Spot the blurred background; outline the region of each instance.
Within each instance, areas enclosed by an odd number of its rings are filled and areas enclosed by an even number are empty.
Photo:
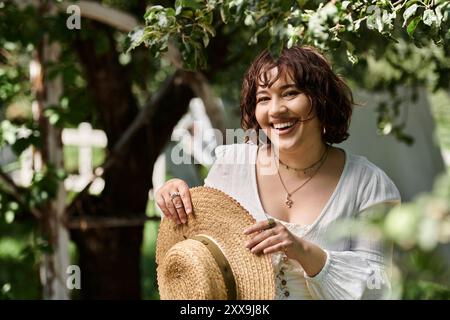
[[[254,57],[266,47],[276,56],[283,47],[298,44],[314,45],[326,55],[336,72],[347,80],[357,101],[350,129],[350,138],[339,146],[354,153],[364,155],[388,174],[400,189],[403,205],[374,219],[370,227],[394,244],[393,299],[450,299],[450,289],[450,6],[448,1],[300,1],[185,0],[169,1],[119,0],[91,1],[0,0],[0,299],[159,299],[156,281],[155,249],[160,213],[154,202],[154,193],[168,178],[183,178],[191,187],[201,185],[214,159],[214,148],[224,143],[243,142],[226,137],[226,129],[240,128],[239,98],[242,76]]]

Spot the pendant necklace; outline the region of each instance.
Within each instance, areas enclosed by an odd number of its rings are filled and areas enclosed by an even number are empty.
[[[286,199],[285,203],[288,208],[291,208],[294,203],[292,199],[291,198],[292,195],[299,190],[311,180],[320,169],[325,162],[327,158],[329,150],[329,145],[326,145],[326,150],[318,161],[312,165],[306,168],[302,169],[298,169],[290,167],[282,163],[280,159],[278,159],[279,163],[285,166],[288,170],[292,169],[296,171],[303,171],[304,173],[305,174],[318,164],[318,167],[312,175],[304,182],[298,187],[292,191],[290,192],[289,192],[282,179],[280,172],[279,167],[277,169],[278,175],[283,186],[286,192]]]

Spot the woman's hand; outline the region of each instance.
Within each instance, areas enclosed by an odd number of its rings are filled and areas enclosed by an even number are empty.
[[[244,234],[248,235],[253,233],[257,233],[251,240],[246,243],[246,247],[251,250],[251,252],[256,254],[262,252],[265,254],[277,252],[284,252],[289,258],[296,259],[299,251],[302,248],[301,243],[301,239],[292,234],[285,226],[278,222],[272,221],[272,223],[268,220],[258,222],[244,230]]]
[[[177,224],[186,223],[187,221],[187,214],[192,213],[192,204],[190,192],[187,183],[180,179],[171,179],[166,182],[162,187],[157,190],[155,199],[157,204],[162,211],[166,217],[173,219]]]

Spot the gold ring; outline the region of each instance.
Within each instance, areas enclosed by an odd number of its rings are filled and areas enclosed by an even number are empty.
[[[268,221],[268,227],[269,229],[275,227],[276,223],[274,219],[272,218],[270,218],[266,221]]]

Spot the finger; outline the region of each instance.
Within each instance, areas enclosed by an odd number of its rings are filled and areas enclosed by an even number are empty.
[[[246,243],[246,247],[249,249],[253,248],[254,246],[268,238],[272,236],[276,235],[276,231],[273,229],[268,229],[266,230],[265,230],[254,237]]]
[[[175,208],[177,212],[179,218],[182,223],[186,223],[187,219],[187,218],[183,203],[180,197],[178,196],[176,197],[174,197],[172,201]]]
[[[163,195],[166,207],[170,212],[174,220],[177,224],[180,224],[181,222],[178,216],[178,214],[175,208],[171,199],[170,195],[168,193]]]
[[[156,198],[156,202],[158,206],[161,210],[163,212],[164,216],[168,218],[172,218],[172,215],[171,215],[169,210],[166,207],[164,199],[161,195],[157,195]]]
[[[180,195],[184,206],[185,212],[188,214],[192,213],[193,209],[189,188],[187,184],[185,183],[184,183],[180,185],[179,190]]]
[[[246,235],[259,231],[267,229],[270,227],[269,221],[267,220],[262,220],[264,221],[260,221],[247,228],[243,231],[245,235]]]
[[[260,254],[258,253],[263,252],[263,250],[267,248],[275,245],[279,243],[280,243],[281,240],[279,236],[277,235],[275,235],[267,238],[251,249],[251,252],[255,254]]]
[[[283,242],[281,242],[266,248],[263,251],[264,254],[266,254],[278,252],[285,252],[286,248],[287,250],[287,245]]]

